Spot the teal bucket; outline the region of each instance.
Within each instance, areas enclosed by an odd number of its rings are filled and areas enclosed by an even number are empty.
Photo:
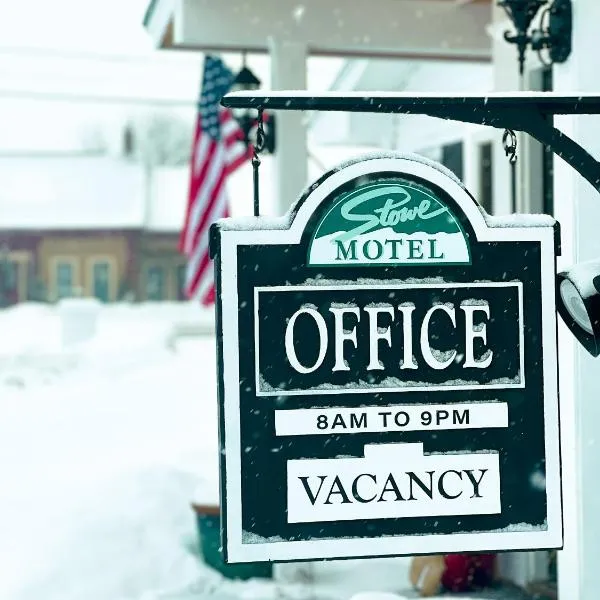
[[[220,513],[216,510],[206,511],[197,506],[193,506],[196,516],[201,554],[206,564],[218,571],[228,579],[235,579],[246,580],[254,578],[262,578],[271,579],[273,575],[273,564],[268,562],[226,564],[223,560],[221,549],[220,530]]]

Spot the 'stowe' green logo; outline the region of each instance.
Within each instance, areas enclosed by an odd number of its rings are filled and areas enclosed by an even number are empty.
[[[387,179],[365,184],[334,199],[332,205],[317,226],[309,248],[308,264],[316,265],[365,264],[387,265],[406,264],[470,264],[469,244],[459,223],[446,204],[431,191],[418,184],[398,179]]]

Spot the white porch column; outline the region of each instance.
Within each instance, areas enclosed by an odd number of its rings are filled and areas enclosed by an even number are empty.
[[[508,43],[504,38],[504,31],[514,31],[514,27],[503,9],[494,3],[492,10],[492,23],[488,29],[492,42],[494,91],[515,92],[527,87],[530,73],[541,66],[536,54],[528,50],[526,55],[525,74],[522,82],[518,69],[518,55],[516,46]],[[517,132],[518,144],[516,212],[520,213],[541,212],[541,195],[539,191],[541,174],[541,158],[539,168],[532,169],[538,156],[531,153],[536,143],[525,134]],[[501,553],[499,559],[500,575],[524,587],[533,581],[545,579],[548,575],[547,562],[547,553],[542,552]],[[505,214],[511,212],[511,169],[501,143],[503,130],[495,130],[493,173],[493,185],[494,209],[497,214]],[[567,594],[567,598],[577,598],[577,594]]]
[[[559,597],[584,599],[597,597],[598,581],[597,557],[600,553],[600,485],[598,477],[600,470],[600,436],[597,431],[600,420],[600,361],[589,356],[574,340],[565,327],[561,327],[559,335],[561,426],[570,443],[563,445],[563,480],[565,512],[565,546],[558,559]],[[563,243],[563,255],[558,267],[600,256],[600,194],[560,159],[555,158],[555,214],[561,224]],[[556,92],[575,94],[579,91],[598,93],[600,89],[600,76],[596,60],[600,3],[595,0],[573,0],[573,52],[566,64],[554,66],[554,88]],[[596,159],[600,158],[600,118],[595,116],[556,117],[556,125],[587,149]]]
[[[278,111],[276,115],[276,146],[275,150],[276,180],[275,193],[276,197],[275,212],[280,215],[284,214],[295,201],[307,183],[307,169],[308,161],[306,128],[304,124],[305,114],[298,111]],[[271,61],[271,85],[274,90],[282,89],[301,90],[306,89],[306,63],[307,49],[304,43],[291,42],[270,38],[269,42]]]

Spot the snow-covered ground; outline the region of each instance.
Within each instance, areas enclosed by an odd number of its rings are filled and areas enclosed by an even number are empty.
[[[194,524],[189,506],[197,483],[216,466],[216,416],[214,390],[214,341],[207,337],[175,353],[165,348],[165,335],[178,312],[174,306],[140,307],[120,306],[102,309],[97,337],[84,346],[62,349],[59,312],[53,307],[31,305],[0,312],[0,472],[3,483],[0,494],[0,555],[2,559],[0,598],[88,599],[140,598],[144,592],[182,584],[196,579],[201,570],[187,546],[194,544]]]
[[[407,558],[311,564],[312,584],[293,582],[299,568],[291,564],[277,571],[276,581],[227,582],[198,558],[195,520],[189,504],[201,488],[212,494],[217,472],[217,426],[214,336],[208,335],[181,342],[173,349],[165,342],[174,323],[192,319],[208,321],[211,315],[200,315],[198,307],[180,304],[117,305],[100,308],[96,335],[85,343],[63,346],[59,308],[45,305],[23,305],[0,313],[0,598],[10,600],[191,600],[195,598],[236,599],[345,599],[362,590],[398,591],[405,597],[415,597],[407,581]]]

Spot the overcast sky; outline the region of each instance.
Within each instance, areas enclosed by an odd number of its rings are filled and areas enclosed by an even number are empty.
[[[141,23],[150,0],[0,0],[2,18],[0,22],[0,51],[26,49],[51,50],[59,52],[99,54],[145,54],[154,50],[153,42]],[[342,59],[328,58],[309,59],[308,70],[308,88],[318,90],[328,89],[342,63]],[[265,85],[269,85],[269,61],[266,55],[248,57],[248,63]],[[241,64],[240,57],[227,55],[226,60],[234,70]]]
[[[140,52],[150,49],[152,45],[142,26],[142,19],[149,0],[0,0],[2,18],[0,20],[0,47],[20,47],[86,51],[107,53]]]
[[[110,124],[137,109],[134,105],[96,104],[76,101],[78,97],[104,95],[119,98],[129,96],[150,99],[168,96],[178,102],[190,103],[191,111],[198,95],[201,72],[200,56],[188,60],[179,52],[157,51],[143,26],[143,16],[150,0],[0,0],[0,127],[3,132],[0,142],[0,151],[66,148],[78,147],[81,136],[93,135],[97,126],[113,128]],[[308,65],[308,89],[328,89],[343,62],[339,59],[310,58]],[[267,88],[270,84],[268,55],[248,56],[248,63]],[[227,55],[225,59],[233,70],[238,70],[242,61],[240,55]],[[48,93],[73,97],[74,102],[59,102],[43,98]],[[176,58],[177,67],[165,67],[164,61],[158,60],[154,68],[149,65],[161,56]],[[117,58],[145,54],[139,71],[135,71],[137,62]],[[107,61],[101,57],[112,57],[116,59]],[[168,85],[164,77],[170,77]]]

